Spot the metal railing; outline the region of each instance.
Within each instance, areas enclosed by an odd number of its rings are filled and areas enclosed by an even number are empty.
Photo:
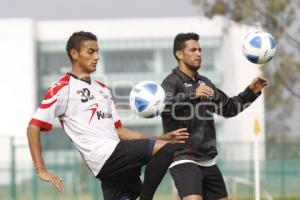
[[[27,139],[22,139],[9,137],[1,138],[1,144],[5,142],[6,145],[1,145],[1,149],[2,154],[0,162],[0,200],[49,200],[78,200],[98,200],[102,198],[100,183],[87,168],[78,152],[74,149],[64,150],[55,149],[44,151],[44,157],[48,170],[56,173],[63,177],[66,190],[62,193],[57,192],[51,185],[38,179],[34,172],[30,155],[27,144]],[[262,199],[270,200],[273,199],[300,199],[300,156],[295,149],[299,144],[291,143],[282,143],[280,144],[266,144],[266,159],[261,161],[261,177]],[[231,199],[235,200],[240,199],[254,199],[254,192],[253,183],[254,179],[253,160],[225,160],[220,156],[217,162],[224,176],[228,191]],[[158,188],[155,199],[169,200],[178,198],[176,191],[172,185],[172,179],[169,173],[167,174]],[[228,144],[222,144],[223,146],[230,145],[242,145],[239,143],[232,143]],[[276,151],[276,155],[272,152],[277,148],[284,149],[284,151]],[[9,160],[2,160],[5,156]],[[251,148],[252,144],[248,143],[249,147]],[[269,149],[268,145],[271,145]]]

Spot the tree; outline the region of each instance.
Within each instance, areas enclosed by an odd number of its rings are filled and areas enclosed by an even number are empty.
[[[232,20],[236,22],[251,25],[258,23],[267,31],[271,33],[275,38],[277,42],[277,50],[276,55],[270,63],[262,67],[264,76],[269,80],[269,87],[266,88],[266,128],[268,140],[276,141],[289,140],[290,127],[288,121],[292,115],[296,104],[300,102],[300,61],[299,56],[300,42],[296,36],[300,33],[298,19],[299,21],[300,2],[297,0],[266,0],[262,1],[258,0],[192,0],[193,5],[199,6],[200,13],[205,16],[211,18],[216,15],[222,15],[229,20]]]

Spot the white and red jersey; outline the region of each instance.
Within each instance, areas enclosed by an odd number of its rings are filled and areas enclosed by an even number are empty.
[[[101,83],[94,80],[88,82],[81,80],[72,74],[69,73],[64,76],[55,84],[47,90],[45,97],[30,122],[32,124],[40,127],[42,131],[48,131],[52,129],[52,123],[55,117],[59,118],[63,128],[68,136],[82,155],[92,172],[97,175],[104,164],[120,141],[117,134],[116,129],[122,126],[121,122],[118,116],[113,102],[111,93],[108,87]]]

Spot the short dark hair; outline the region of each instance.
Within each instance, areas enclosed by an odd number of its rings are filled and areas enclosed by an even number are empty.
[[[181,50],[183,50],[185,47],[185,42],[189,40],[193,40],[198,41],[199,39],[199,35],[195,33],[191,32],[187,33],[181,33],[177,34],[174,40],[173,50],[173,54],[175,57],[177,61],[179,59],[176,56],[176,51]]]
[[[97,40],[97,36],[90,32],[81,31],[77,31],[79,32],[74,32],[70,37],[67,43],[66,48],[67,53],[72,63],[72,58],[70,52],[71,49],[75,49],[79,52],[83,42],[90,40],[98,41]]]

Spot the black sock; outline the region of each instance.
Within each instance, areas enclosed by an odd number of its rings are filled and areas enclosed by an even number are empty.
[[[169,143],[168,143],[159,150],[151,159],[147,165],[145,170],[144,179],[141,192],[140,200],[152,200],[153,197],[156,190],[167,171],[169,166],[171,163],[173,159],[174,153],[173,145]]]

